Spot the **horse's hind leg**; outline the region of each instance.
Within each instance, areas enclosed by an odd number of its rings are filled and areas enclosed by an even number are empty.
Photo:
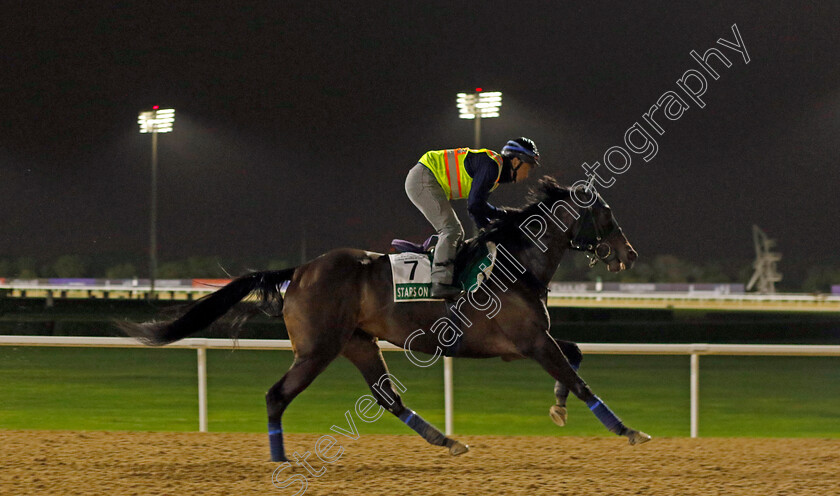
[[[567,422],[567,414],[566,403],[570,390],[564,385],[560,381],[556,381],[554,389],[556,404],[550,408],[550,418],[559,426],[565,426]],[[577,344],[568,341],[556,340],[562,351],[568,360],[572,368],[576,371],[579,369],[582,358],[582,354]]]
[[[375,339],[361,330],[357,330],[342,350],[342,354],[350,360],[361,372],[378,404],[397,417],[432,445],[448,447],[451,455],[459,455],[469,450],[468,446],[447,437],[436,428],[427,422],[412,410],[404,406],[400,397],[394,386],[394,382],[404,392],[405,388],[398,379],[390,374]]]
[[[522,350],[523,354],[536,360],[549,374],[566,387],[580,399],[585,402],[592,412],[605,427],[613,433],[627,437],[631,444],[638,444],[650,440],[650,436],[642,432],[628,428],[622,422],[607,406],[601,399],[597,397],[575,371],[557,343],[546,331],[540,334],[528,348]]]
[[[266,394],[266,399],[271,460],[275,462],[287,461],[285,454],[283,441],[282,416],[285,410],[294,398],[310,385],[315,378],[336,358],[340,350],[340,346],[331,346],[306,351],[296,350],[293,364],[283,377],[278,382],[274,384]]]

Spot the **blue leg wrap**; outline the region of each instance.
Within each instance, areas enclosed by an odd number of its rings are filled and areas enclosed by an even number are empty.
[[[608,430],[618,435],[622,435],[626,429],[622,422],[598,397],[593,395],[593,398],[586,402],[587,405],[590,409]]]
[[[269,441],[270,445],[271,461],[278,462],[286,461],[283,439],[283,430],[280,422],[269,422],[268,427]]]
[[[431,444],[444,447],[446,440],[445,436],[438,430],[409,408],[405,408],[403,412],[398,417],[401,421],[423,437],[425,440]]]

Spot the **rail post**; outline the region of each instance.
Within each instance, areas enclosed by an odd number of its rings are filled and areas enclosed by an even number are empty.
[[[206,348],[202,347],[198,347],[197,350],[198,374],[198,391],[199,413],[199,432],[208,432],[207,398],[206,356]]]
[[[443,363],[444,373],[444,390],[445,412],[445,433],[447,436],[452,434],[453,430],[453,366],[451,357],[444,357]]]
[[[699,354],[693,352],[690,356],[690,437],[694,438],[698,437],[699,409]]]

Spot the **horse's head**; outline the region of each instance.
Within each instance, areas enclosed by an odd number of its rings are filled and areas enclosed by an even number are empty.
[[[486,240],[513,246],[517,243],[524,243],[526,248],[536,245],[543,254],[550,247],[542,240],[543,236],[555,239],[558,243],[557,263],[566,247],[587,253],[591,260],[590,267],[601,260],[612,273],[631,268],[638,256],[615,219],[609,206],[595,190],[588,192],[582,187],[563,187],[552,176],[545,176],[539,182],[539,186],[531,190],[528,206],[518,209],[507,209],[507,215],[495,221],[481,234],[469,242],[478,247]],[[555,264],[546,277],[550,278],[556,269]],[[553,216],[551,220],[545,218],[546,214]],[[552,230],[552,225],[561,228]]]
[[[591,260],[590,266],[594,266],[599,261],[603,262],[612,273],[631,268],[638,255],[626,237],[614,216],[610,207],[599,194],[595,193],[596,198],[593,204],[585,209],[578,222],[577,234],[570,241],[571,247],[576,250],[586,252]]]

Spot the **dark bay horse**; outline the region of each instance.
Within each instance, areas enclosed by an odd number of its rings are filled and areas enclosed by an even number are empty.
[[[566,398],[569,391],[586,403],[606,428],[616,434],[626,436],[632,445],[650,440],[650,435],[626,427],[576,373],[582,354],[574,343],[554,340],[549,333],[549,316],[545,304],[548,284],[567,248],[588,252],[594,262],[602,261],[613,273],[631,267],[637,256],[603,199],[596,192],[559,186],[552,178],[545,177],[525,207],[509,211],[506,217],[466,243],[455,266],[462,265],[472,250],[490,240],[499,248],[492,275],[478,290],[454,302],[432,301],[394,303],[390,258],[382,254],[353,249],[336,249],[298,267],[278,271],[256,272],[241,277],[193,304],[181,317],[170,321],[120,325],[126,333],[152,345],[163,345],[182,339],[212,324],[252,293],[257,293],[261,305],[284,317],[295,358],[289,370],[266,394],[272,461],[285,461],[281,419],[286,408],[339,354],[347,357],[361,372],[378,403],[432,444],[447,447],[454,456],[467,451],[469,447],[444,435],[401,402],[377,343],[378,338],[406,349],[407,356],[422,367],[443,354],[459,357],[516,359],[528,357],[538,362],[555,380],[556,404],[550,408],[551,417],[559,426],[566,423]],[[434,355],[428,362],[417,358],[416,352]],[[280,286],[289,281],[285,296],[281,296]]]

